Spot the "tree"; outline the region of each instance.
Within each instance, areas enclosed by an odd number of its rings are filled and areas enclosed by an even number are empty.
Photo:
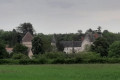
[[[25,46],[21,44],[16,44],[14,48],[13,47],[13,52],[16,53],[21,53],[27,55],[28,53],[28,48]]]
[[[34,39],[32,41],[32,48],[33,54],[43,54],[44,52],[43,46],[43,42],[40,36],[38,36],[34,37]]]
[[[100,53],[101,56],[104,57],[102,56],[107,56],[108,55],[108,51],[109,45],[106,39],[102,37],[101,37],[97,39],[96,40],[91,47],[92,51],[99,53]]]
[[[15,46],[16,43],[17,45],[18,41],[18,34],[14,28],[12,32],[12,37],[11,42],[10,42],[12,47]]]
[[[109,30],[104,30],[103,33],[103,37],[106,38],[107,42],[111,45],[113,42],[118,41],[120,40],[120,34],[118,33],[114,33],[107,31]]]
[[[98,26],[97,30],[98,28],[98,32],[101,32],[101,26]]]
[[[6,52],[5,45],[2,43],[0,43],[0,59],[7,58],[9,54]]]
[[[63,53],[64,47],[61,43],[60,45],[60,41],[57,41],[56,46],[58,51],[62,51]]]
[[[21,33],[25,34],[29,31],[33,36],[33,34],[35,31],[31,23],[22,23],[24,24],[20,24],[17,28],[17,31]]]
[[[40,33],[36,36],[39,36],[41,39],[43,44],[43,48],[45,52],[49,52],[52,51],[51,41],[52,37],[51,35],[47,35]]]
[[[81,34],[82,34],[82,30],[78,30],[78,33]]]
[[[111,57],[120,57],[120,41],[116,41],[112,43],[109,48],[109,52],[108,56]]]

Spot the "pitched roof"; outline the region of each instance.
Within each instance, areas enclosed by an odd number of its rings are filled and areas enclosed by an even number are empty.
[[[33,37],[30,32],[27,32],[23,38],[22,37],[22,42],[31,42],[33,38]]]
[[[8,53],[12,53],[13,52],[13,48],[5,48]]]
[[[60,44],[64,46],[62,47],[81,47],[82,42],[80,41],[61,41]]]

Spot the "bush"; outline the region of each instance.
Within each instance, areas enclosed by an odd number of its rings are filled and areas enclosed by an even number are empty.
[[[58,59],[54,59],[52,63],[53,64],[64,64],[65,62],[65,60],[61,58],[56,58]]]
[[[68,64],[74,64],[75,63],[75,59],[73,58],[67,58],[69,59],[65,59],[65,63]]]
[[[48,59],[56,59],[61,58],[65,58],[65,53],[59,52],[48,52],[50,53],[46,53],[42,55]]]
[[[38,63],[41,64],[49,63],[48,62],[48,60],[44,57],[40,57],[42,58],[38,59]]]
[[[82,52],[77,54],[76,53],[76,57],[80,57],[82,59],[89,59],[100,58],[100,55],[94,52]]]
[[[12,59],[29,59],[28,56],[25,55],[21,53],[14,53],[12,57]]]

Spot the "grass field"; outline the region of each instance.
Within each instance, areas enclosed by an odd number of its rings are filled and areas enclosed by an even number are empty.
[[[0,80],[120,80],[120,64],[74,64],[66,65],[62,64],[64,65],[0,65]]]

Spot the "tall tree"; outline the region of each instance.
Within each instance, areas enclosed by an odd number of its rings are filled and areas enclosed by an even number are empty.
[[[22,23],[24,24],[20,24],[17,28],[17,31],[21,33],[25,34],[29,31],[33,36],[33,34],[35,31],[31,23]]]
[[[102,37],[101,37],[97,39],[96,40],[91,47],[92,51],[99,53],[102,57],[105,56],[109,55],[108,54],[108,51],[109,45],[106,39]]]
[[[7,58],[8,56],[8,54],[5,49],[5,45],[2,43],[0,43],[0,59]]]
[[[40,33],[36,36],[42,37],[41,38],[43,44],[43,48],[45,52],[50,52],[52,49],[51,43],[52,35],[47,35]]]
[[[98,26],[97,30],[98,28],[98,32],[101,32],[102,27],[100,26]]]
[[[32,42],[32,48],[33,54],[43,54],[44,52],[43,46],[43,42],[40,36],[36,36],[36,38],[35,36]]]

